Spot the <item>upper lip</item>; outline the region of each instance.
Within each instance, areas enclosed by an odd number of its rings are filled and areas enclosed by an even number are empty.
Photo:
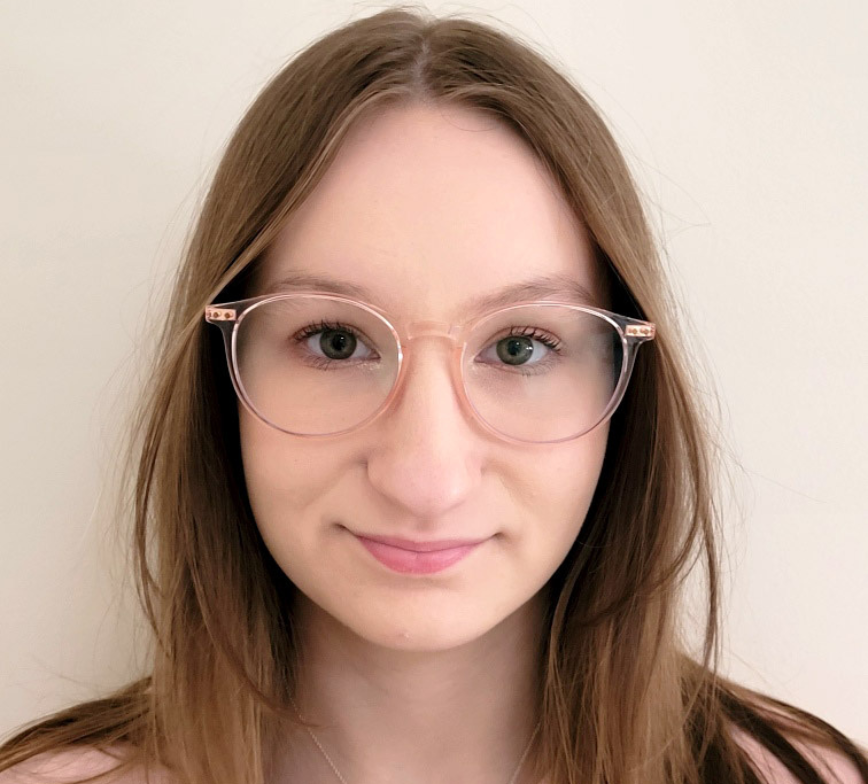
[[[446,539],[427,541],[419,541],[390,536],[378,536],[366,534],[356,533],[357,537],[406,550],[418,552],[431,552],[451,549],[479,544],[486,539]]]

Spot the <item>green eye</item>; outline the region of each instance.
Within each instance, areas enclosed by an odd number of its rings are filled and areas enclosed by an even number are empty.
[[[522,336],[511,336],[499,341],[496,346],[496,352],[498,356],[504,363],[512,365],[521,365],[528,361],[532,356],[534,352],[533,339]]]
[[[340,330],[324,330],[320,335],[319,343],[324,355],[330,359],[345,359],[353,355],[357,345],[357,340],[355,336],[348,332]]]

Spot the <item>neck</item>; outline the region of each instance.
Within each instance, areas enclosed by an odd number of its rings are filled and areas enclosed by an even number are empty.
[[[301,716],[313,725],[315,735],[348,784],[394,784],[410,781],[420,784],[507,784],[536,726],[539,658],[539,632],[542,621],[542,598],[537,597],[493,629],[472,642],[451,650],[427,652],[387,649],[364,640],[304,599],[300,601],[301,655],[296,703]],[[337,784],[338,780],[306,730],[292,730],[280,767],[284,773],[279,780]],[[533,764],[529,755],[516,782],[529,782]]]

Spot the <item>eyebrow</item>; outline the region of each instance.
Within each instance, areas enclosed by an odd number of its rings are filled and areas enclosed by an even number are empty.
[[[581,282],[565,274],[538,276],[516,284],[505,286],[490,293],[473,298],[465,303],[459,311],[466,317],[474,317],[491,310],[527,300],[555,299],[572,303],[597,306],[596,299]],[[371,291],[363,286],[334,278],[302,272],[293,272],[267,287],[269,293],[315,290],[361,300],[377,306],[385,311],[391,310]]]

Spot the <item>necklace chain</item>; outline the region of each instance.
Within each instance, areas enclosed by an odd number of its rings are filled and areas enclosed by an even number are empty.
[[[334,762],[321,743],[317,736],[309,726],[305,725],[306,731],[329,766],[341,784],[349,784],[346,780]],[[540,725],[538,722],[507,784],[515,784],[530,751],[534,740],[540,729]],[[291,703],[299,720],[303,721],[294,700],[290,699]]]

